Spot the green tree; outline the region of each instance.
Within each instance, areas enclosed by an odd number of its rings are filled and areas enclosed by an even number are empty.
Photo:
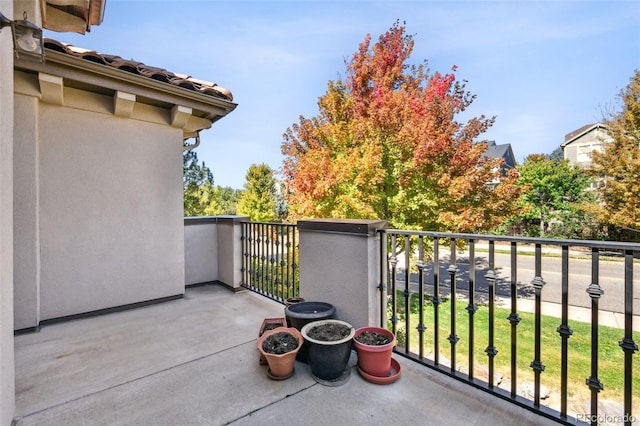
[[[183,152],[183,183],[184,205],[184,215],[188,217],[191,216],[207,216],[220,214],[221,210],[218,200],[215,195],[213,184],[213,176],[210,170],[204,163],[200,164],[196,152],[192,150]]]
[[[243,191],[238,189],[234,189],[230,187],[226,187],[216,186],[214,189],[214,197],[218,200],[220,207],[220,214],[229,215],[236,215],[238,210],[238,203]]]
[[[258,165],[254,164],[250,166],[246,175],[245,189],[240,198],[238,205],[238,213],[250,217],[252,221],[263,222],[273,221],[277,219],[276,208],[276,182],[272,169],[267,165],[263,163]]]
[[[614,227],[620,239],[640,239],[640,70],[636,70],[628,85],[619,95],[622,106],[621,110],[610,114],[604,119],[609,135],[613,138],[612,142],[606,143],[602,152],[592,152],[592,158],[593,162],[589,172],[600,184],[599,189],[600,198],[599,203],[590,204],[588,210],[596,214],[601,221]]]
[[[499,160],[483,156],[487,144],[473,142],[494,123],[494,118],[474,117],[462,123],[455,118],[470,106],[475,97],[465,89],[465,82],[456,81],[454,73],[429,73],[425,63],[415,66],[407,65],[414,43],[412,36],[405,34],[405,27],[397,22],[372,46],[369,34],[348,63],[346,80],[329,81],[327,92],[318,100],[319,115],[309,119],[302,117],[286,131],[281,149],[285,157],[283,168],[291,217],[332,217],[382,219],[387,220],[397,228],[480,232],[490,229],[511,213],[518,196],[514,173],[501,174]]]
[[[517,167],[520,176],[516,184],[523,189],[520,214],[510,221],[523,225],[526,234],[533,236],[572,238],[584,238],[590,236],[582,234],[585,229],[590,230],[594,228],[586,226],[588,218],[578,206],[593,199],[593,194],[587,190],[590,184],[590,179],[582,169],[570,165],[567,160],[555,161],[542,154],[532,154],[525,158],[523,164]]]

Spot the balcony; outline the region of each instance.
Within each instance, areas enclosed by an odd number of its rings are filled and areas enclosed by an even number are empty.
[[[238,217],[185,219],[185,293],[180,299],[115,313],[63,322],[45,322],[40,332],[15,336],[17,424],[299,424],[309,417],[316,424],[454,424],[462,422],[485,424],[605,423],[610,419],[630,424],[638,420],[638,331],[640,327],[637,266],[640,248],[637,244],[523,239],[477,235],[389,230],[380,221],[308,220],[293,226],[251,224]],[[384,386],[366,383],[353,367],[347,384],[330,388],[314,381],[306,364],[297,363],[295,376],[285,381],[270,381],[263,366],[258,365],[257,331],[264,318],[283,316],[283,299],[300,294],[308,300],[326,301],[337,307],[337,317],[357,326],[379,324],[389,326],[399,338],[395,356],[403,371],[398,382]],[[586,341],[580,359],[574,351]],[[602,335],[602,327],[612,328],[613,333]],[[615,262],[605,258],[616,252]],[[531,353],[518,353],[528,346]],[[544,395],[549,386],[551,399]]]
[[[541,425],[554,423],[532,412],[469,386],[397,355],[403,373],[397,383],[381,386],[364,381],[353,367],[348,383],[338,387],[326,387],[314,381],[307,365],[297,362],[294,376],[284,382],[267,379],[265,366],[259,366],[256,345],[257,332],[263,318],[282,316],[283,305],[249,291],[233,292],[220,285],[205,285],[187,289],[183,299],[126,311],[43,326],[39,333],[15,336],[17,425],[110,425],[139,424],[143,425],[302,424],[489,424]]]

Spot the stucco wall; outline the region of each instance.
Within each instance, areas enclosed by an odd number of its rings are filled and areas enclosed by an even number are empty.
[[[143,120],[116,117],[111,113],[111,97],[64,88],[64,103],[74,107],[37,103],[34,129],[17,126],[21,133],[15,138],[29,140],[32,130],[38,135],[34,146],[25,148],[17,167],[24,167],[25,179],[18,184],[29,187],[29,181],[35,174],[37,202],[30,201],[32,191],[17,193],[17,204],[26,207],[15,225],[37,233],[39,259],[28,259],[40,265],[38,277],[29,276],[16,285],[27,286],[19,292],[24,296],[16,300],[17,309],[25,314],[26,322],[34,319],[33,310],[39,311],[39,321],[181,294],[184,292],[184,245],[182,195],[182,130],[157,122],[166,111],[147,107],[138,114]],[[32,235],[16,236],[16,246],[23,247],[28,258]],[[31,110],[29,96],[21,96],[15,101],[22,112]],[[23,322],[21,318],[20,328],[36,326]],[[36,302],[32,296],[35,291],[38,296]]]
[[[6,29],[0,33],[0,425],[10,425],[14,415],[15,407],[15,391],[13,321],[13,152],[13,120],[14,116],[13,95],[13,81],[12,77],[13,69],[13,49],[10,29]],[[0,0],[0,9],[6,16],[11,18],[13,14],[13,2],[9,0]]]
[[[15,303],[14,320],[14,327],[19,330],[37,325],[39,321],[39,276],[40,272],[39,259],[38,213],[37,161],[38,157],[37,144],[37,120],[17,120],[14,125],[15,132],[14,157],[14,163],[18,165],[14,172],[14,213],[17,219],[14,225],[15,240],[14,251],[14,299]],[[18,117],[33,117],[37,116],[38,99],[34,96],[15,93],[15,112]]]
[[[376,228],[386,227],[386,222],[382,221],[317,219],[297,222],[300,235],[299,245],[300,261],[300,296],[309,301],[320,301],[330,303],[336,308],[336,317],[358,327],[373,325],[379,325],[380,311],[380,294],[377,288],[379,281],[379,266],[377,237],[374,232]]]
[[[199,284],[218,280],[218,241],[217,222],[215,218],[186,218],[184,223],[185,243],[185,285]]]

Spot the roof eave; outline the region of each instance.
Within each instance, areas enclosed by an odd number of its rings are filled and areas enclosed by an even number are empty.
[[[575,135],[560,145],[563,149],[568,145],[577,139],[594,130],[600,128],[606,128],[606,126],[602,123],[594,123],[594,124],[585,129],[581,132]]]
[[[75,32],[80,34],[84,34],[91,29],[91,25],[99,25],[103,22],[106,0],[41,0],[43,19],[43,27],[50,30],[60,32]]]
[[[81,82],[115,91],[125,91],[138,96],[147,97],[159,101],[188,107],[200,112],[200,117],[209,119],[212,123],[225,116],[236,108],[237,104],[225,99],[212,96],[139,75],[63,53],[52,50],[46,48],[46,60],[43,64],[32,61],[16,59],[14,65],[16,69],[53,74],[63,78]]]

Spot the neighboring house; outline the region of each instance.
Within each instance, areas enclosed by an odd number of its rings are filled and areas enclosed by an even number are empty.
[[[230,92],[211,83],[124,59],[47,40],[45,63],[14,57],[10,26],[0,32],[0,424],[10,424],[14,414],[13,330],[36,328],[44,321],[152,301],[181,297],[185,286],[184,231],[182,181],[182,155],[186,139],[193,137],[236,108]],[[105,0],[0,0],[0,12],[10,19],[23,19],[23,11],[38,27],[83,33],[102,22]]]
[[[504,160],[501,168],[504,173],[508,170],[516,168],[516,163],[512,148],[510,143],[497,145],[495,141],[487,141],[488,146],[487,149],[484,153],[484,156],[500,159],[500,158]]]
[[[607,132],[606,126],[601,123],[595,123],[586,125],[565,135],[564,142],[561,146],[564,153],[564,159],[568,160],[571,165],[588,168],[592,162],[592,152],[597,151],[601,152],[605,143],[611,142],[611,138]]]
[[[503,144],[497,145],[495,141],[487,141],[487,148],[483,155],[485,157],[495,158],[504,160],[500,168],[503,177],[507,172],[508,170],[516,168],[516,163],[511,144]],[[500,177],[492,181],[488,186],[494,187],[501,182]]]

